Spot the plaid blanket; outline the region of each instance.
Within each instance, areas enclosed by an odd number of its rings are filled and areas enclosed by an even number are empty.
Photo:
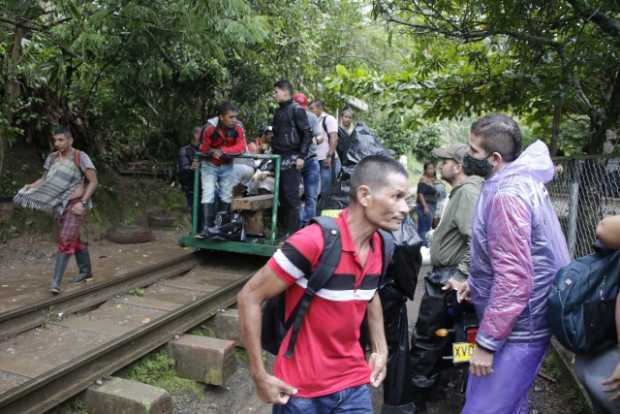
[[[83,175],[81,171],[75,163],[73,159],[62,159],[57,157],[48,171],[42,183],[37,187],[22,187],[13,199],[14,203],[20,206],[44,211],[50,214],[58,216],[62,214],[68,203],[71,195],[75,189],[83,181]]]
[[[80,251],[86,249],[86,244],[82,242],[80,231],[82,225],[85,221],[87,215],[77,215],[72,212],[70,208],[80,200],[72,200],[69,204],[61,216],[57,217],[58,231],[57,238],[58,250],[62,253],[68,255],[73,255],[76,251]]]

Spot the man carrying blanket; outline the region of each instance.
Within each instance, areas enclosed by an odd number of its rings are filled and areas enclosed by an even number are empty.
[[[36,181],[23,187],[14,198],[14,202],[21,206],[41,210],[53,215],[58,223],[58,252],[50,290],[54,294],[61,293],[60,285],[70,257],[75,255],[79,270],[79,275],[72,280],[75,284],[92,277],[91,261],[86,244],[80,240],[80,228],[84,221],[87,211],[91,206],[91,198],[97,186],[96,168],[87,154],[72,147],[73,137],[69,129],[63,128],[53,131],[54,145],[57,150],[49,155],[44,164],[45,175]]]

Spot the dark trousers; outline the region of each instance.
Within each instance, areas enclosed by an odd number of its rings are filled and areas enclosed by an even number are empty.
[[[411,361],[412,383],[416,388],[430,388],[436,385],[439,377],[439,371],[443,351],[448,339],[436,336],[436,331],[441,328],[451,328],[451,321],[447,312],[442,287],[449,278],[454,269],[444,268],[443,272],[435,270],[424,278],[425,291],[421,302],[418,319],[415,326],[411,347]]]
[[[193,188],[189,189],[184,189],[188,209],[190,216],[190,221],[193,217],[192,213],[193,209]],[[203,220],[202,205],[200,202],[201,191],[199,194],[199,200],[197,216],[198,226],[199,232],[202,228],[203,224]]]
[[[286,234],[290,234],[296,231],[299,227],[299,213],[301,201],[299,191],[301,180],[301,172],[294,167],[281,170],[280,175],[280,187],[279,191],[280,195],[279,199],[280,205],[278,210],[279,222],[279,228]]]

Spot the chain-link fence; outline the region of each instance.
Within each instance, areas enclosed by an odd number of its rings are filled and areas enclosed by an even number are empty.
[[[620,214],[620,158],[600,157],[560,158],[553,159],[556,166],[556,176],[548,186],[549,192],[565,233],[571,255],[575,257],[586,255],[592,252],[592,244],[595,239],[596,224],[605,216]]]

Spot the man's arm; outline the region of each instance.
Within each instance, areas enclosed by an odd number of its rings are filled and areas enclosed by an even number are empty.
[[[210,144],[211,142],[210,137],[213,132],[215,128],[213,125],[209,124],[209,126],[203,130],[201,138],[201,143],[199,149],[200,153],[208,154],[210,150]]]
[[[336,119],[332,116],[328,115],[326,119],[326,125],[328,130],[329,148],[330,146],[327,156],[326,160],[329,164],[331,162],[331,158],[336,152],[339,137],[338,134],[338,123]]]
[[[286,404],[291,396],[298,391],[266,372],[262,357],[261,336],[262,322],[261,311],[263,303],[269,299],[278,295],[285,291],[288,286],[284,281],[279,278],[269,266],[265,265],[248,282],[243,288],[237,297],[241,328],[241,337],[249,357],[250,371],[256,384],[258,396],[267,403],[280,404]]]
[[[597,238],[602,242],[605,247],[612,249],[620,249],[620,215],[605,217],[598,225],[596,230]]]
[[[367,310],[370,338],[372,353],[369,359],[369,366],[371,370],[371,375],[370,382],[372,386],[378,388],[382,383],[386,375],[386,367],[388,355],[388,350],[384,328],[384,323],[381,300],[379,294],[375,294],[374,298],[369,302]]]
[[[471,254],[470,247],[472,231],[472,225],[475,208],[479,194],[477,191],[471,191],[465,187],[460,190],[463,191],[462,195],[455,200],[458,204],[456,205],[457,209],[455,220],[462,238],[467,241],[467,248],[465,254],[456,267],[458,271],[456,276],[464,279],[469,276],[469,268],[471,261]]]
[[[87,181],[88,179],[88,184],[81,198],[82,203],[87,203],[90,199],[94,193],[98,185],[98,181],[95,169],[87,169],[84,174],[85,174]]]
[[[309,123],[308,118],[304,109],[298,106],[295,111],[294,118],[295,124],[299,132],[301,132],[301,138],[300,152],[299,157],[303,159],[307,157],[310,146],[312,142],[312,129]]]
[[[94,193],[96,189],[98,184],[96,172],[94,169],[90,168],[83,173],[88,181],[88,184],[80,197],[81,187],[75,196],[75,197],[79,197],[81,202],[74,204],[71,208],[72,212],[77,215],[82,215],[86,213],[86,208],[85,206],[90,199]]]
[[[500,349],[511,332],[518,317],[528,304],[532,291],[534,275],[533,262],[531,254],[531,223],[530,210],[523,200],[511,194],[500,194],[495,197],[490,206],[487,236],[489,253],[494,276],[489,303],[485,309],[476,340],[478,344],[487,349],[493,351]]]

